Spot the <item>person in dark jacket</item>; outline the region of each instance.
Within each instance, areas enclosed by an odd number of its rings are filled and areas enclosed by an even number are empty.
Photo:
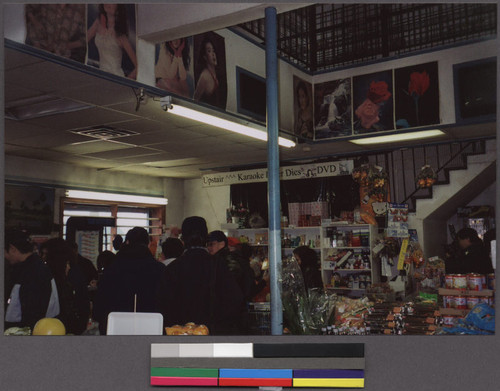
[[[58,292],[60,309],[60,314],[56,317],[61,320],[65,326],[66,332],[68,334],[80,335],[85,331],[90,314],[90,300],[88,291],[86,278],[80,267],[77,258],[77,253],[71,244],[61,238],[52,238],[45,242],[46,254],[46,262],[50,269],[55,280]]]
[[[207,247],[210,254],[215,257],[216,262],[220,262],[225,263],[229,270],[233,275],[244,296],[246,302],[249,302],[253,296],[257,293],[255,287],[255,276],[250,266],[249,259],[244,257],[241,251],[241,244],[236,238],[231,238],[231,244],[228,238],[220,229],[209,233],[207,240]]]
[[[321,275],[319,268],[318,261],[318,256],[316,251],[307,246],[299,246],[293,250],[293,254],[299,265],[303,276],[306,292],[312,288],[322,288],[323,286]]]
[[[201,217],[193,216],[185,219],[182,225],[182,239],[186,249],[184,253],[166,268],[167,284],[167,292],[164,303],[164,320],[166,326],[191,322],[206,325],[212,335],[234,334],[238,332],[239,317],[245,306],[243,296],[236,282],[224,263],[214,262],[206,247],[207,239],[207,230],[206,221]]]
[[[107,329],[107,318],[110,312],[160,312],[160,305],[163,295],[165,265],[155,260],[148,247],[149,243],[149,234],[143,227],[135,227],[128,231],[124,242],[111,265],[105,270],[100,280],[94,310],[94,317],[99,323],[100,334],[105,334]]]
[[[463,274],[472,273],[487,274],[493,272],[492,263],[487,250],[483,244],[482,240],[478,236],[477,231],[472,228],[467,227],[458,231],[456,235],[456,242],[458,249],[454,257],[447,259],[445,264],[446,274]]]
[[[34,251],[34,246],[26,232],[18,230],[9,230],[5,232],[4,253],[5,260],[10,264],[10,286],[9,303],[6,308],[5,321],[5,329],[12,327],[28,327],[32,329],[38,320],[45,317],[55,317],[59,312],[57,289],[49,269]]]

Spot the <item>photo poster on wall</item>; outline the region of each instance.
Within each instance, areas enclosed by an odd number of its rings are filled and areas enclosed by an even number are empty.
[[[395,88],[395,111],[396,129],[410,128],[440,123],[439,96],[438,62],[430,62],[423,64],[415,65],[397,69],[394,72]]]
[[[36,186],[30,186],[5,184],[5,228],[10,228],[27,230],[29,234],[48,235],[54,230],[54,212],[55,192],[53,188],[48,188]]]
[[[312,84],[294,75],[293,77],[294,105],[294,134],[302,139],[308,139],[312,140],[314,136],[313,111],[313,105]]]
[[[459,122],[464,120],[495,117],[496,116],[497,82],[497,61],[495,57],[483,60],[475,61],[464,63],[454,65],[454,79],[456,114],[456,121]]]
[[[136,8],[135,4],[87,4],[87,40],[88,44],[86,64],[97,68],[108,73],[129,78],[135,80],[137,76],[137,63],[136,48],[137,44],[136,21]]]
[[[154,70],[156,87],[163,89],[177,95],[188,98],[192,98],[194,93],[194,76],[193,37],[186,37],[167,41],[165,41],[155,45],[155,66]]]
[[[392,130],[394,129],[394,122],[393,117],[394,113],[394,105],[393,101],[394,97],[393,89],[392,70],[378,72],[354,77],[353,80],[353,126],[354,134],[362,134]]]
[[[195,83],[194,100],[225,110],[227,101],[227,77],[226,66],[225,41],[223,37],[213,32],[205,33],[194,36],[194,71]]]
[[[26,4],[24,8],[26,29],[25,44],[51,53],[83,63],[85,62],[86,54],[86,25],[85,21],[86,11],[86,4]]]
[[[351,78],[346,78],[320,83],[314,85],[314,139],[322,139],[346,136],[352,136],[351,103]]]

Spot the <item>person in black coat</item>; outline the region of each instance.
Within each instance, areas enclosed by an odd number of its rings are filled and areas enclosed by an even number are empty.
[[[477,232],[472,228],[463,228],[457,232],[456,238],[457,250],[454,257],[447,259],[445,263],[446,274],[466,274],[470,273],[487,274],[493,272],[492,264],[487,250],[483,244],[482,240],[478,236]]]
[[[52,275],[49,268],[45,265],[40,257],[34,251],[34,246],[26,232],[14,229],[5,231],[4,248],[4,260],[9,263],[9,279],[4,282],[9,289],[7,293],[8,301],[5,307],[5,319],[4,330],[13,327],[28,327],[32,329],[38,320],[45,317],[54,317],[60,312],[58,303],[52,303],[52,299],[57,302],[56,297],[57,290],[52,283]],[[56,304],[55,308],[50,305]]]
[[[160,312],[160,303],[163,296],[165,266],[160,262],[156,261],[148,247],[149,241],[149,234],[143,227],[135,227],[128,231],[124,242],[111,265],[105,269],[99,283],[94,310],[94,317],[99,323],[100,334],[105,334],[107,329],[107,318],[110,312]]]
[[[182,239],[186,249],[184,253],[166,268],[167,286],[165,299],[163,303],[163,310],[165,326],[181,325],[190,322],[207,325],[211,335],[236,334],[238,330],[241,313],[245,310],[244,299],[240,289],[224,262],[215,262],[208,252],[206,247],[208,231],[205,220],[201,217],[193,216],[185,219],[182,225]]]
[[[307,246],[299,246],[293,250],[293,254],[297,261],[301,269],[304,281],[306,293],[312,288],[322,288],[323,285],[321,277],[321,273],[319,269],[318,260],[318,256],[316,251]]]
[[[57,288],[60,308],[60,312],[57,318],[61,320],[65,326],[67,334],[71,334],[80,335],[85,331],[90,314],[90,300],[87,288],[87,283],[86,278],[80,267],[77,258],[77,254],[71,244],[61,238],[52,238],[45,242],[46,256],[45,260],[51,271],[54,277]]]

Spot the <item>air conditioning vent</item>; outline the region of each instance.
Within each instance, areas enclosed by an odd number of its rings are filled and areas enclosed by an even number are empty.
[[[130,136],[139,134],[139,133],[128,130],[123,129],[119,129],[107,126],[98,126],[100,127],[95,127],[84,129],[69,130],[73,133],[103,140],[107,140]]]

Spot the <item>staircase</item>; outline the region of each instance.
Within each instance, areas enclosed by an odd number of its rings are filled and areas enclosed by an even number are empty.
[[[449,170],[449,179],[448,183],[433,186],[432,198],[426,199],[417,199],[416,204],[416,210],[412,223],[417,229],[422,247],[426,256],[443,255],[443,244],[448,243],[447,226],[447,220],[456,213],[458,207],[467,205],[484,190],[496,181],[496,165],[497,153],[495,139],[485,143],[485,150],[483,154],[475,154],[466,156],[466,169],[458,170]]]
[[[451,216],[455,215],[458,207],[466,205],[470,202],[489,186],[496,181],[496,162],[497,156],[496,139],[451,144],[419,147],[370,156],[369,161],[386,169],[389,175],[391,187],[391,202],[408,203],[410,213],[409,220],[410,226],[416,228],[420,243],[423,248],[425,257],[438,255],[443,256],[444,245],[448,242],[448,231],[447,222]],[[421,189],[417,187],[415,179],[421,168],[425,163],[434,168],[438,176],[436,183],[431,188]]]
[[[390,201],[398,203],[408,203],[410,212],[416,212],[417,200],[433,199],[435,190],[440,186],[450,183],[452,173],[457,171],[461,172],[468,169],[468,160],[474,156],[482,156],[487,152],[485,148],[495,149],[495,140],[479,140],[477,141],[459,142],[451,144],[441,144],[407,148],[380,154],[371,155],[367,157],[369,162],[385,168],[389,175],[390,189]],[[421,189],[417,187],[416,178],[424,165],[430,165],[435,171],[437,175],[437,180],[433,187]]]

